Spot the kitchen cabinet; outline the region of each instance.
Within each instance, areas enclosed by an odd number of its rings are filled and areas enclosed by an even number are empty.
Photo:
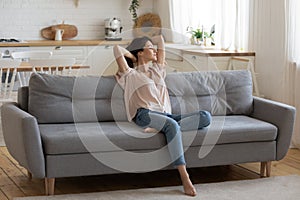
[[[98,75],[96,76],[105,75],[112,75],[116,73],[118,68],[117,64],[114,57],[113,50],[113,45],[100,45],[96,46],[88,46],[88,52],[87,64],[90,66],[89,75]]]
[[[14,52],[23,51],[28,51],[29,47],[28,46],[26,47],[27,46],[13,47],[7,47],[3,46],[1,47],[0,45],[0,53],[3,57],[4,58],[10,58],[12,53]]]
[[[169,65],[176,71],[200,71],[223,70],[228,70],[229,64],[232,58],[247,58],[254,66],[255,60],[255,54],[253,53],[246,54],[238,53],[230,53],[225,52],[221,54],[219,53],[213,53],[212,51],[208,52],[204,50],[183,50],[181,54],[176,53],[176,55],[170,51],[166,55],[166,59]],[[234,69],[246,69],[248,64],[249,63],[243,62],[234,61],[233,65],[235,65]]]
[[[30,47],[29,50],[36,51],[52,51],[53,54],[52,55],[53,58],[63,58],[61,57],[68,58],[75,58],[76,60],[76,64],[80,64],[85,65],[88,54],[88,50],[87,46],[37,46],[35,47]]]
[[[200,71],[204,71],[221,70],[237,70],[246,69],[250,71],[252,76],[253,84],[253,93],[258,96],[262,96],[259,92],[257,81],[257,75],[255,72],[255,52],[233,51],[226,51],[210,49],[187,49],[191,46],[187,46],[181,49],[175,48],[166,48],[166,59],[169,66],[172,70],[170,71],[177,72]]]
[[[209,56],[200,56],[189,54],[183,54],[183,59],[188,63],[188,67],[187,68],[191,71],[199,70],[199,71],[220,70],[228,70],[229,68],[229,63],[231,62],[232,56],[219,56],[215,57]],[[234,69],[246,69],[248,64],[249,63],[243,62],[239,62],[235,61],[233,64],[235,65]],[[246,58],[250,61],[248,62],[254,63],[255,56],[245,56],[244,57],[234,56],[234,58]],[[181,69],[184,70],[186,69]]]

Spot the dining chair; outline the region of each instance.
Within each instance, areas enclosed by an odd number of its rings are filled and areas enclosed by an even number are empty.
[[[17,60],[7,59],[0,59],[0,75],[1,79],[0,84],[0,103],[6,102],[13,101],[13,96],[12,98],[14,87],[14,86],[16,79],[17,69],[20,65],[21,61]]]
[[[40,59],[51,58],[53,53],[50,51],[21,51],[17,52],[12,52],[11,55],[12,59],[18,59],[22,61],[23,62],[28,62],[30,58],[31,59]],[[28,85],[30,76],[32,72],[18,72],[17,75],[19,82],[21,87],[25,85]]]
[[[33,72],[46,73],[50,74],[63,75],[73,75],[72,70],[72,66],[76,63],[76,59],[74,58],[58,58],[40,59],[36,59],[32,58],[34,59],[29,59],[29,63],[33,68]]]

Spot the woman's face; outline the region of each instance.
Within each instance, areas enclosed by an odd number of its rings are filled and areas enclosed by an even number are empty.
[[[140,54],[145,61],[157,61],[157,56],[156,52],[157,52],[153,45],[150,41],[147,41],[144,47],[144,50],[140,53],[142,54]]]

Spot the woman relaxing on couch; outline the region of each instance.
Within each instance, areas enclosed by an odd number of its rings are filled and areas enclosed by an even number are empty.
[[[177,115],[171,114],[171,105],[166,85],[164,79],[166,75],[164,41],[162,35],[151,38],[143,37],[134,39],[126,49],[119,46],[114,46],[114,54],[119,68],[116,77],[117,81],[124,90],[124,98],[127,115],[129,121],[133,121],[139,126],[144,128],[145,132],[152,132],[157,130],[165,135],[170,155],[174,166],[178,169],[182,182],[185,194],[195,196],[197,193],[187,173],[181,135],[181,131],[195,129],[200,129],[209,125],[211,120],[211,116],[209,112],[205,111],[200,111],[193,113],[181,115]],[[157,44],[157,50],[153,47]],[[195,128],[195,121],[197,124]]]

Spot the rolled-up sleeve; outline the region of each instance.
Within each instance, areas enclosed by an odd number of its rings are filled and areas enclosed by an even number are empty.
[[[154,63],[153,67],[157,69],[157,70],[161,75],[164,79],[166,76],[166,63],[162,64]]]
[[[131,73],[133,69],[131,68],[129,68],[126,72],[122,72],[118,71],[115,76],[116,79],[119,84],[122,88],[124,91],[125,86],[126,78],[128,75],[129,74]]]

